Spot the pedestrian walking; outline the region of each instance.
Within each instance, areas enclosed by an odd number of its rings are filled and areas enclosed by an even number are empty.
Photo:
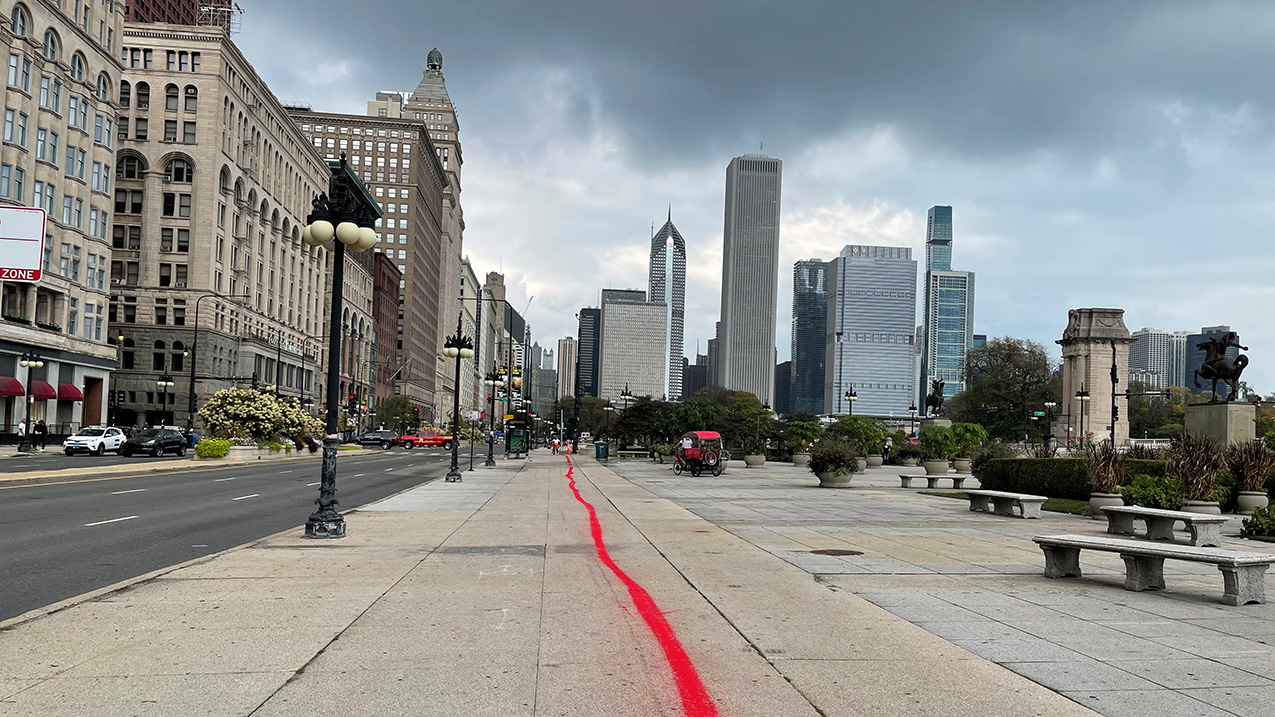
[[[555,437],[552,441],[552,449],[553,455],[559,455],[559,449],[560,443],[559,439]]]
[[[21,419],[17,427],[17,434],[20,445],[27,434],[27,423],[25,418]]]
[[[41,419],[32,427],[33,445],[41,452],[45,452],[46,440],[48,429],[45,420]]]

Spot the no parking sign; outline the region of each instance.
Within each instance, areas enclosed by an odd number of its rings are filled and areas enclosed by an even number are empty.
[[[0,280],[35,283],[41,280],[46,218],[44,209],[12,207],[0,207]]]

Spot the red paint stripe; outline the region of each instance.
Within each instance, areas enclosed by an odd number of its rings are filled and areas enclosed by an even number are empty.
[[[686,653],[675,632],[656,603],[642,586],[626,574],[611,558],[605,545],[600,524],[593,505],[583,498],[577,488],[573,475],[574,469],[571,459],[567,456],[568,469],[566,476],[574,496],[586,509],[589,516],[591,533],[598,558],[626,587],[638,612],[661,647],[674,678],[681,700],[685,717],[716,717],[718,712],[701,679],[691,659]]]

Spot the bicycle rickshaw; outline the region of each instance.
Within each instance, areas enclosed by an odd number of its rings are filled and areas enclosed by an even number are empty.
[[[684,434],[679,440],[673,467],[674,474],[679,474],[688,469],[692,476],[698,477],[703,472],[708,472],[715,476],[719,476],[723,469],[723,458],[725,454],[722,439],[719,433],[710,431],[692,431]]]

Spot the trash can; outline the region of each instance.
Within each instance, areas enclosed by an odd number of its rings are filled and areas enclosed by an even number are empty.
[[[603,441],[594,442],[595,450],[595,458],[598,460],[606,460],[608,457],[608,443]]]

